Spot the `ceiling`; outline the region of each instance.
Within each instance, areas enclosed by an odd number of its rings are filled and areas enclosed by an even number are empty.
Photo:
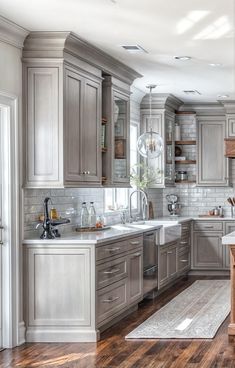
[[[234,0],[101,0],[0,0],[0,14],[12,21],[29,30],[73,31],[86,40],[127,64],[143,75],[143,78],[136,80],[133,85],[146,92],[146,84],[153,83],[158,86],[153,92],[166,93],[172,93],[184,101],[214,102],[218,99],[218,95],[229,95],[228,99],[235,98],[234,55]],[[129,45],[138,44],[148,52],[146,53],[129,53],[119,46],[124,45]],[[175,60],[173,56],[183,56],[191,56],[191,60],[185,61]],[[186,95],[183,90],[197,90],[201,94],[195,95]],[[210,63],[221,64],[220,66],[209,66]]]

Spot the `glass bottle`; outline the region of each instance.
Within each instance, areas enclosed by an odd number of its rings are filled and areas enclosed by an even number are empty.
[[[96,225],[96,213],[94,205],[94,202],[90,202],[89,215],[89,226],[91,227],[95,227]]]
[[[81,216],[81,227],[84,228],[89,226],[89,215],[88,210],[86,204],[86,202],[84,202],[82,203]]]

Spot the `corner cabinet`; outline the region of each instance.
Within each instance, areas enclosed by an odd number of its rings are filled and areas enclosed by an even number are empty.
[[[197,186],[229,186],[228,163],[228,159],[224,155],[225,150],[224,147],[224,140],[226,136],[226,121],[222,117],[210,116],[205,117],[198,117],[198,131],[197,135],[198,153],[198,165]]]
[[[46,67],[27,64],[24,69],[25,103],[26,107],[25,118],[26,148],[25,187],[49,187],[82,186],[88,183],[97,186],[101,185],[101,163],[100,140],[101,102],[101,78],[98,72],[96,76],[87,75],[84,71],[62,65],[57,65]]]
[[[102,169],[103,185],[105,186],[120,187],[130,187],[130,149],[129,145],[130,139],[130,87],[125,83],[110,76],[105,76],[102,85],[102,116],[106,118],[107,122],[105,126],[106,130],[105,135],[105,140],[106,148],[102,155]]]

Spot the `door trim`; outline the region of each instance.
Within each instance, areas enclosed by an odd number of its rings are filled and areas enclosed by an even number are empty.
[[[2,169],[4,173],[2,184],[2,191],[4,194],[2,201],[3,210],[5,213],[2,223],[4,227],[3,235],[2,256],[2,302],[2,332],[2,343],[3,347],[8,348],[18,345],[24,341],[24,324],[20,315],[22,310],[22,269],[21,264],[22,254],[20,240],[20,210],[21,206],[20,183],[20,179],[21,157],[19,144],[21,135],[21,130],[19,124],[18,97],[0,92],[0,113],[1,145],[2,149],[3,161]]]

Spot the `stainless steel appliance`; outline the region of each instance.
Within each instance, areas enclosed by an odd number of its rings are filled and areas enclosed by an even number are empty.
[[[143,252],[143,293],[146,294],[151,291],[152,291],[158,287],[158,232],[155,230],[144,233]]]
[[[169,211],[171,216],[179,216],[180,212],[180,203],[178,201],[178,196],[174,194],[170,194],[166,196],[166,198],[168,202],[168,211]]]

